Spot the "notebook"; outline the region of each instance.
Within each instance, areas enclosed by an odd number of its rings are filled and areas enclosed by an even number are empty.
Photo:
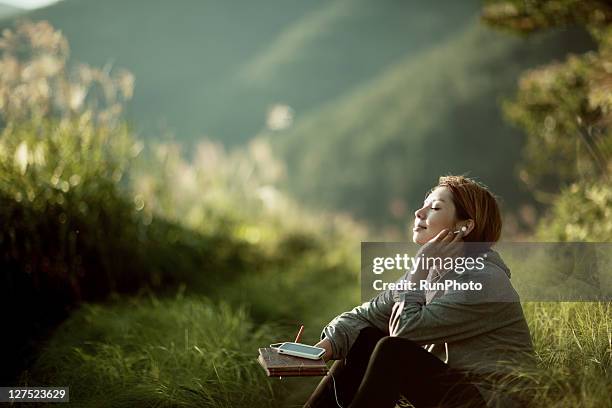
[[[323,376],[327,374],[328,369],[326,364],[323,359],[315,360],[292,356],[278,353],[275,349],[268,347],[266,348],[259,348],[259,355],[258,360],[266,372],[268,376],[273,377],[306,376]]]

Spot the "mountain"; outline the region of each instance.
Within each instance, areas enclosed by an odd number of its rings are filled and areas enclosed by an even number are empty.
[[[481,1],[426,0],[266,0],[256,1],[184,0],[175,3],[164,0],[119,1],[68,0],[25,14],[32,20],[47,19],[69,38],[72,60],[99,66],[109,64],[130,70],[136,77],[135,96],[126,112],[144,139],[163,138],[169,131],[188,146],[205,136],[231,146],[240,145],[256,135],[267,135],[289,166],[286,187],[304,202],[325,208],[344,210],[377,224],[394,223],[404,220],[441,173],[469,171],[501,195],[509,211],[531,201],[514,172],[523,144],[522,134],[505,123],[498,102],[512,94],[521,71],[593,45],[585,35],[568,30],[525,40],[491,31],[478,22]],[[287,104],[295,114],[290,128],[272,133],[266,129],[266,114],[274,104]],[[12,25],[12,19],[3,19],[0,28]]]
[[[410,54],[388,67],[375,77],[301,118],[292,129],[267,135],[290,166],[287,187],[304,202],[326,208],[343,209],[378,224],[413,218],[409,208],[418,208],[430,187],[436,184],[439,176],[449,173],[466,173],[482,181],[501,197],[506,210],[513,210],[531,199],[522,187],[515,170],[523,142],[522,133],[505,123],[501,113],[500,100],[512,94],[519,74],[528,67],[554,58],[567,50],[569,40],[576,37],[575,33],[563,32],[524,39],[511,37],[486,29],[475,18],[458,28],[455,34],[444,41],[419,52]]]
[[[442,41],[478,9],[478,1],[457,2],[450,0],[441,0],[437,2],[385,0],[374,2],[363,0],[277,0],[253,1],[185,0],[175,3],[164,0],[130,1],[65,0],[57,4],[27,13],[27,17],[36,20],[45,19],[61,30],[70,41],[72,60],[99,66],[109,63],[132,70],[136,78],[135,96],[127,111],[145,138],[154,137],[166,131],[173,131],[180,140],[192,141],[204,135],[232,144],[243,142],[262,129],[269,106],[280,102],[288,104],[300,115],[360,84],[404,56]]]
[[[13,17],[24,12],[24,9],[10,5],[2,3],[0,3],[0,19],[4,18]]]

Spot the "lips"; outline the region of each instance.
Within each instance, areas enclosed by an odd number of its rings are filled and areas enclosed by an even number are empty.
[[[415,232],[416,232],[426,229],[426,227],[421,225],[418,225],[413,228],[414,233]]]

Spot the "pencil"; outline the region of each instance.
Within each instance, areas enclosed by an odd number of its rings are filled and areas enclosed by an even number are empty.
[[[302,334],[304,327],[304,325],[301,325],[295,340],[295,343],[298,343]]]

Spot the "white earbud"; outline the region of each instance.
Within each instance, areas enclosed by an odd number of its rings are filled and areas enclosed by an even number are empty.
[[[462,226],[464,227],[461,227],[461,229],[453,232],[455,234],[459,233],[461,230],[461,232],[465,232],[467,231],[467,227],[466,226]]]

